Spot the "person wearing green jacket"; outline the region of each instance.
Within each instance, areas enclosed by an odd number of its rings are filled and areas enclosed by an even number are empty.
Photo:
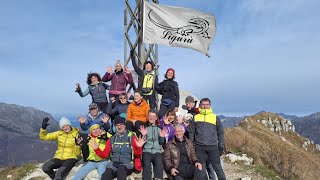
[[[60,180],[65,179],[70,171],[74,166],[78,157],[81,154],[80,147],[76,145],[76,139],[79,134],[79,130],[71,126],[71,121],[66,118],[62,117],[59,123],[61,130],[56,131],[51,133],[46,133],[46,128],[49,124],[48,125],[49,118],[47,117],[43,119],[42,126],[40,130],[39,136],[41,140],[46,140],[48,141],[57,140],[58,144],[58,148],[55,154],[54,158],[44,163],[42,169],[51,179]],[[55,172],[54,169],[58,169]]]
[[[148,180],[152,179],[151,164],[153,165],[154,177],[155,180],[158,180],[163,179],[163,164],[161,152],[161,148],[165,143],[166,139],[165,138],[166,132],[167,134],[166,129],[162,129],[158,124],[157,126],[157,114],[155,110],[149,110],[148,115],[148,120],[147,127],[141,126],[140,130],[143,136],[145,135],[147,138],[147,142],[144,144],[143,149],[142,159],[143,161],[143,166],[142,179],[144,180]]]

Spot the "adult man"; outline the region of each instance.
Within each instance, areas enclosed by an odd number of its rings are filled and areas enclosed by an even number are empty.
[[[94,169],[98,170],[99,179],[101,179],[102,175],[105,171],[106,168],[109,161],[108,159],[104,159],[98,156],[92,148],[93,147],[89,146],[89,155],[87,159],[88,162],[83,165],[74,175],[72,179],[77,180],[85,178],[90,171]],[[94,124],[90,127],[90,131],[89,138],[92,139],[97,143],[100,149],[104,150],[106,144],[106,140],[111,137],[111,134],[107,133],[108,134],[101,135],[101,131],[100,126],[99,124]]]
[[[138,138],[131,132],[126,130],[125,119],[116,115],[114,122],[116,129],[116,134],[111,137],[107,142],[104,150],[100,149],[95,141],[90,140],[89,145],[95,150],[96,154],[102,158],[106,158],[110,155],[111,162],[107,165],[107,168],[103,174],[101,179],[111,180],[116,177],[119,180],[125,180],[128,175],[132,173],[134,168],[141,171],[141,165],[140,160],[142,153],[142,145],[146,142],[145,137]],[[137,160],[133,158],[137,158]]]
[[[91,126],[92,124],[96,124],[96,123],[100,124],[101,128],[105,130],[107,132],[111,133],[112,122],[109,116],[101,111],[96,103],[91,103],[89,106],[89,111],[87,116],[86,117],[80,116],[78,119],[80,123],[80,126],[83,131],[86,131],[86,134],[89,134],[88,130]]]
[[[194,116],[194,121],[191,121],[189,129],[189,134],[190,140],[194,141],[199,158],[200,161],[204,167],[206,162],[207,156],[210,163],[211,163],[217,175],[219,180],[225,180],[226,178],[220,163],[220,155],[222,155],[224,146],[224,132],[222,124],[218,116],[212,112],[211,103],[210,99],[204,97],[200,102],[199,114]],[[207,179],[207,177],[204,170],[201,173],[201,179]]]
[[[189,111],[187,112],[193,115],[195,115],[199,113],[197,106],[196,108],[197,103],[192,96],[187,96],[185,100],[185,105],[182,106],[182,109]]]
[[[140,129],[142,135],[146,135],[147,142],[145,144],[143,148],[143,173],[142,171],[143,180],[148,180],[152,179],[152,174],[151,170],[153,165],[154,178],[157,180],[163,179],[163,164],[161,152],[161,148],[165,143],[165,139],[166,129],[161,129],[157,124],[157,114],[155,110],[150,110],[148,114],[148,119],[147,128],[144,128],[142,125]]]
[[[176,124],[175,129],[175,135],[174,139],[168,142],[165,147],[164,154],[164,167],[169,176],[169,179],[178,180],[183,180],[193,178],[196,173],[194,173],[198,170],[202,171],[202,166],[200,162],[198,160],[196,152],[192,142],[184,136],[184,131],[185,129],[183,125],[179,123],[180,124]]]

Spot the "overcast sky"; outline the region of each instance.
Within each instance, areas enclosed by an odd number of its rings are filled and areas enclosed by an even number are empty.
[[[208,97],[212,99],[214,111],[219,114],[232,115],[239,115],[255,113],[262,110],[292,114],[302,115],[320,111],[320,63],[319,59],[320,55],[320,0],[226,0],[222,1],[214,0],[160,0],[160,4],[192,8],[207,13],[213,13],[217,20],[217,34],[210,48],[211,59],[198,52],[188,49],[159,46],[160,81],[168,67],[173,67],[176,71],[176,79],[181,89],[189,91],[199,98]],[[85,81],[88,72],[92,71],[104,74],[107,67],[114,64],[115,60],[119,59],[123,60],[123,15],[124,1],[86,0],[57,0],[53,1],[43,0],[22,1],[14,0],[0,0],[0,102],[30,106],[46,111],[56,116],[65,115],[78,115],[87,113],[87,107],[91,100],[90,96],[82,98],[74,92],[75,85],[78,81],[82,86],[86,85]]]

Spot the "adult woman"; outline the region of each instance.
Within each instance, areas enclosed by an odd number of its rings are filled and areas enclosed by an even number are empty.
[[[178,82],[174,81],[175,75],[175,70],[171,68],[168,69],[167,70],[165,76],[166,79],[160,83],[158,85],[156,88],[159,94],[163,95],[162,96],[159,113],[159,117],[162,118],[169,109],[172,110],[178,111],[180,97],[179,94]]]
[[[111,84],[109,92],[109,99],[118,99],[118,96],[121,94],[126,93],[126,88],[127,84],[132,84],[133,82],[133,78],[131,72],[129,68],[126,68],[124,72],[123,67],[120,61],[118,59],[115,64],[115,68],[114,73],[111,66],[108,67],[106,72],[102,79],[103,82],[106,82],[111,81]]]
[[[119,103],[116,103],[116,105],[113,109],[112,106],[113,101],[117,101],[116,100],[110,101],[108,107],[108,111],[107,111],[109,115],[118,115],[123,117],[126,118],[126,115],[128,107],[130,103],[128,102],[128,98],[126,93],[124,93],[119,95]]]
[[[99,109],[103,111],[105,113],[107,113],[108,101],[106,95],[106,90],[110,89],[109,88],[109,85],[106,84],[101,81],[101,78],[99,74],[97,73],[89,73],[87,77],[87,82],[88,86],[83,92],[82,90],[79,83],[76,84],[76,92],[78,92],[81,97],[85,97],[86,96],[90,93],[90,94],[92,97],[92,102],[96,103],[98,105]]]
[[[161,128],[166,129],[166,140],[167,142],[172,140],[174,136],[174,127],[176,123],[182,123],[181,119],[177,119],[177,118],[176,114],[174,110],[168,110],[166,114],[163,118],[160,119],[160,126]],[[183,125],[186,130],[186,127],[183,123]]]
[[[137,91],[135,91],[134,96],[134,100],[129,106],[127,112],[127,123],[126,121],[127,130],[131,131],[136,132],[139,137],[140,133],[139,130],[141,125],[144,125],[147,121],[148,112],[150,108],[147,102],[143,99],[142,94],[141,92]]]
[[[61,130],[51,133],[46,133],[46,128],[49,124],[48,125],[49,118],[47,117],[43,119],[42,126],[40,130],[39,136],[41,140],[57,140],[58,144],[58,148],[55,154],[54,159],[49,160],[42,166],[42,170],[52,179],[65,179],[72,168],[75,164],[76,160],[80,154],[80,147],[76,145],[75,139],[78,137],[79,130],[71,126],[71,121],[64,117],[59,121],[59,125]],[[54,169],[58,169],[55,172]]]
[[[145,61],[145,63],[143,65],[143,69],[140,69],[137,64],[134,53],[134,51],[132,51],[130,52],[132,64],[134,68],[135,71],[139,77],[138,88],[138,90],[142,92],[143,97],[149,102],[150,108],[151,109],[155,109],[156,107],[156,95],[155,88],[157,87],[158,83],[158,77],[154,69],[155,69],[154,64],[152,61]]]

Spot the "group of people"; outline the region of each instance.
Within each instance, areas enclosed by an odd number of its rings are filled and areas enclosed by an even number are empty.
[[[139,78],[138,86],[133,95],[126,93],[127,85],[134,83],[130,69],[123,67],[120,61],[116,61],[114,70],[110,66],[102,79],[98,73],[89,73],[87,79],[88,88],[82,89],[78,82],[75,90],[82,97],[91,94],[92,102],[89,106],[89,111],[87,117],[79,116],[80,130],[72,126],[70,120],[63,118],[58,122],[61,130],[51,133],[47,133],[46,129],[48,125],[49,118],[44,118],[42,124],[39,135],[41,140],[58,140],[58,147],[54,159],[47,161],[42,168],[49,177],[56,180],[65,179],[72,168],[81,157],[83,161],[83,165],[74,175],[71,179],[78,180],[84,179],[91,170],[97,169],[100,179],[110,180],[114,178],[122,180],[135,171],[142,172],[142,180],[152,180],[152,168],[155,180],[163,179],[164,170],[168,178],[177,180],[186,179],[208,179],[207,171],[212,167],[219,179],[226,179],[220,161],[220,157],[224,150],[224,133],[221,121],[212,111],[210,99],[206,98],[201,99],[199,106],[192,96],[187,97],[183,106],[188,112],[185,116],[177,116],[180,98],[178,84],[175,80],[175,69],[169,68],[165,74],[165,80],[159,83],[155,67],[152,61],[146,61],[141,70],[138,66],[134,55],[131,51],[132,64]],[[156,98],[156,94],[161,94],[162,98],[158,109]],[[111,81],[110,85],[105,83]]]

